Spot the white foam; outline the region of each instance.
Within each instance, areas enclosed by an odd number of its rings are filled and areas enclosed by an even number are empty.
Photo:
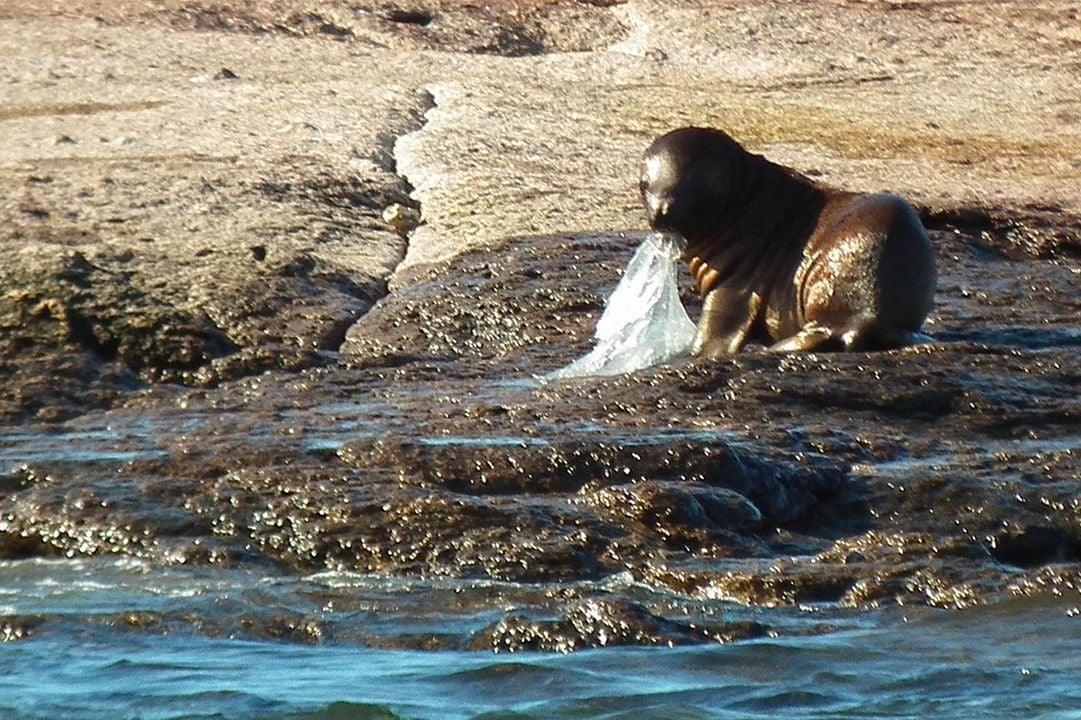
[[[548,379],[620,374],[664,363],[688,353],[695,334],[695,326],[688,316],[679,297],[676,272],[682,249],[679,237],[654,232],[644,240],[629,263],[623,277],[608,301],[595,331],[596,345],[591,352],[567,366],[548,374]]]

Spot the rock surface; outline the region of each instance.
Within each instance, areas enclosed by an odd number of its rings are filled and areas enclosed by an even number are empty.
[[[37,0],[16,0],[0,8],[0,124],[5,142],[0,151],[0,418],[0,558],[124,554],[160,567],[221,566],[294,576],[327,570],[460,583],[474,593],[455,612],[490,614],[481,626],[389,638],[346,621],[334,625],[270,605],[197,616],[93,617],[140,632],[176,630],[411,647],[567,650],[596,645],[728,641],[786,629],[766,623],[722,620],[690,606],[719,600],[763,607],[821,604],[864,610],[891,603],[960,607],[1024,593],[1075,592],[1081,575],[1078,349],[1081,272],[1081,105],[1073,86],[1081,65],[1081,25],[1070,3],[817,2],[797,4],[526,1],[344,5],[317,0],[80,3],[76,10]],[[585,352],[605,299],[642,234],[636,186],[638,153],[657,132],[685,123],[722,126],[755,150],[840,187],[901,192],[917,201],[937,248],[941,282],[928,345],[885,353],[776,357],[756,350],[717,364],[684,363],[622,377],[545,383],[536,378]],[[0,623],[0,635],[18,638],[59,620],[21,615]]]

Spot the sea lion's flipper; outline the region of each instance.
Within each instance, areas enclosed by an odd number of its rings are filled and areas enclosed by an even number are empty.
[[[840,337],[846,351],[883,350],[887,349],[905,347],[932,341],[931,337],[924,334],[894,327],[882,327],[877,324],[870,324],[843,333]]]
[[[807,324],[797,333],[776,343],[769,348],[770,352],[784,353],[793,352],[809,352],[820,349],[833,349],[825,347],[835,344],[835,335],[833,330],[828,327],[813,322]]]
[[[803,327],[798,333],[775,344],[768,349],[772,352],[808,352],[818,350],[868,351],[902,347],[930,341],[929,337],[923,334],[897,328],[884,328],[873,321],[864,322],[839,333],[827,326],[812,321]]]
[[[761,297],[756,293],[734,290],[720,286],[710,291],[705,297],[696,335],[692,347],[692,354],[699,357],[715,359],[733,355],[741,349],[761,307]]]

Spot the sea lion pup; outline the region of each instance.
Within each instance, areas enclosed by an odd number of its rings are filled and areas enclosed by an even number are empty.
[[[737,353],[748,341],[761,341],[782,352],[835,349],[862,350],[903,346],[912,343],[932,306],[936,280],[934,257],[928,236],[911,204],[890,194],[859,194],[830,188],[749,152],[723,131],[685,127],[660,136],[644,153],[640,188],[651,227],[656,231],[680,234],[687,242],[684,255],[704,304],[691,352],[712,359]]]

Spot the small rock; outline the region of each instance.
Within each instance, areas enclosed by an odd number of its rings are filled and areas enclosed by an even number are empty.
[[[76,144],[77,142],[75,139],[68,135],[64,134],[60,134],[54,139],[54,144],[59,145],[72,144]]]
[[[386,19],[394,23],[414,25],[421,27],[426,27],[431,24],[434,19],[434,15],[429,11],[425,10],[414,10],[410,9],[394,8],[389,11],[386,15]]]
[[[399,235],[406,237],[412,230],[416,228],[420,221],[420,214],[416,209],[404,206],[398,203],[395,203],[385,208],[382,214],[383,220],[392,226]]]
[[[235,80],[239,78],[239,76],[228,68],[222,67],[213,77],[213,79],[218,80]]]
[[[730,642],[764,636],[769,630],[767,626],[751,622],[723,623],[690,623],[678,620],[671,620],[655,614],[639,603],[607,598],[589,598],[571,602],[557,619],[534,619],[521,614],[511,614],[475,634],[469,644],[470,649],[514,652],[527,651],[559,652],[566,653],[585,648],[613,646],[680,646],[716,642]]]

